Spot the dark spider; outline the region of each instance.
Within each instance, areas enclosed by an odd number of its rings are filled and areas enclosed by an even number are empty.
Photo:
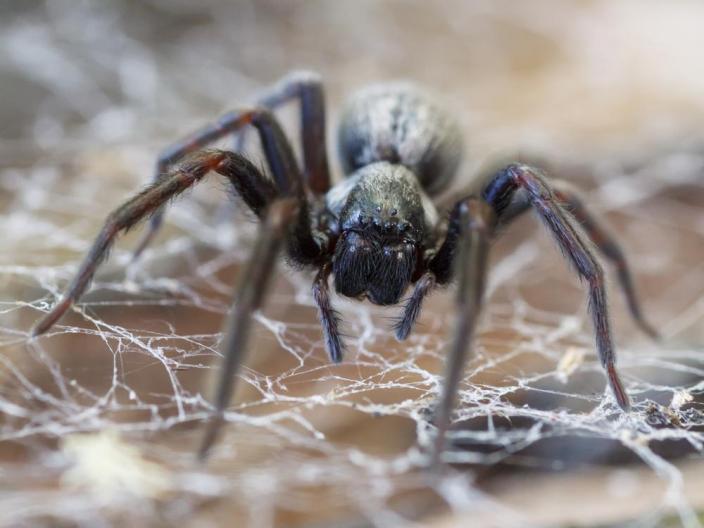
[[[460,192],[452,204],[435,204],[432,199],[452,183],[461,158],[461,135],[453,119],[416,88],[406,84],[383,84],[365,89],[353,97],[342,118],[338,139],[346,179],[335,185],[331,184],[326,148],[324,95],[318,75],[294,72],[265,93],[256,106],[231,112],[160,154],[153,184],[112,212],[63,297],[32,329],[33,337],[47,331],[83,293],[118,234],[151,215],[151,224],[136,253],[142,252],[160,226],[166,202],[204,178],[211,170],[229,179],[238,195],[262,222],[252,256],[240,279],[222,345],[224,363],[216,394],[215,411],[199,452],[203,459],[216,438],[243,359],[253,311],[260,308],[282,244],[292,265],[318,269],[312,287],[331,361],[341,362],[345,347],[339,331],[339,316],[331,306],[328,279],[332,273],[337,293],[381,305],[397,304],[410,284],[415,285],[394,328],[399,341],[407,338],[420,312],[424,297],[437,285],[445,285],[455,278],[458,284],[456,322],[447,364],[444,388],[435,417],[437,432],[433,458],[439,457],[482,302],[490,242],[500,230],[532,206],[588,286],[590,311],[596,334],[597,352],[619,406],[627,411],[631,403],[616,370],[602,268],[573,223],[579,223],[602,254],[614,264],[633,318],[644,331],[655,338],[656,332],[642,317],[626,261],[617,243],[587,209],[575,190],[563,182],[549,182],[538,169],[522,164],[511,164]],[[241,147],[242,130],[250,125],[257,129],[272,177],[267,177],[240,153],[202,148],[232,133]],[[303,170],[297,164],[291,146],[271,110],[295,98],[300,102]]]

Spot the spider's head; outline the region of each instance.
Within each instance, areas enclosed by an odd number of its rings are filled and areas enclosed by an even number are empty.
[[[365,297],[375,304],[386,305],[397,304],[413,278],[419,257],[423,252],[423,242],[428,229],[422,191],[414,175],[404,167],[387,163],[377,163],[363,168],[354,175],[354,186],[349,190],[339,216],[341,235],[337,242],[333,263],[336,291],[343,295],[353,297]]]

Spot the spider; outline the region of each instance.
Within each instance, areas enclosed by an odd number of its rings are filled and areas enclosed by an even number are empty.
[[[221,347],[223,362],[212,413],[198,454],[203,460],[218,436],[244,356],[253,313],[262,305],[281,249],[292,266],[317,270],[312,287],[328,355],[334,363],[342,361],[345,350],[338,313],[332,308],[329,281],[331,274],[337,294],[381,305],[397,305],[412,286],[394,330],[399,341],[408,337],[420,313],[424,298],[436,287],[457,281],[456,322],[448,350],[445,380],[434,420],[437,432],[432,450],[436,461],[442,451],[464,365],[471,348],[485,288],[489,247],[501,229],[530,209],[534,209],[588,288],[589,308],[596,335],[596,349],[619,407],[627,412],[631,403],[617,372],[602,268],[575,223],[579,223],[594,245],[614,265],[634,321],[651,337],[658,336],[642,315],[625,256],[609,232],[585,206],[577,191],[565,182],[548,180],[538,168],[514,162],[459,191],[451,202],[437,199],[453,182],[462,154],[462,138],[454,118],[414,85],[402,83],[379,84],[362,89],[350,99],[339,124],[338,147],[346,178],[333,185],[327,159],[324,93],[320,77],[312,72],[293,72],[266,90],[253,106],[230,112],[187,138],[172,145],[159,156],[153,183],[112,212],[60,301],[32,328],[32,337],[46,332],[82,295],[117,236],[151,215],[151,222],[134,256],[144,249],[160,227],[167,202],[203,179],[211,170],[226,178],[261,223],[251,257],[240,277]],[[273,112],[283,103],[299,102],[302,167],[297,162],[292,148]],[[246,129],[256,128],[267,161],[270,177],[239,153]],[[238,139],[234,151],[205,148],[230,134]]]

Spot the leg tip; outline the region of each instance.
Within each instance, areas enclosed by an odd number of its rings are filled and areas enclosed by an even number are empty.
[[[30,331],[30,336],[33,338],[45,333],[47,331],[60,319],[72,304],[71,299],[66,297],[55,305],[44,317],[37,321]]]
[[[607,368],[609,382],[619,407],[625,412],[630,411],[631,407],[630,399],[613,365],[612,365]]]
[[[212,418],[208,424],[202,441],[196,455],[197,462],[201,464],[205,463],[216,440],[223,420],[222,414],[218,414]]]
[[[395,336],[398,341],[404,341],[409,337],[412,331],[418,314],[420,310],[418,304],[418,309],[413,311],[409,314],[407,309],[402,317],[396,320],[394,326]]]
[[[401,323],[395,327],[395,336],[397,341],[401,342],[406,340],[410,334],[410,327],[402,323]]]
[[[29,333],[30,338],[33,339],[38,337],[45,333],[53,325],[53,321],[48,323],[43,319],[42,319],[32,327]]]
[[[341,349],[337,351],[329,351],[329,357],[332,363],[337,364],[338,364],[342,363],[344,355],[344,353]]]
[[[344,342],[340,340],[340,341],[327,342],[326,347],[330,361],[335,364],[338,364],[342,362],[345,354],[346,348]]]

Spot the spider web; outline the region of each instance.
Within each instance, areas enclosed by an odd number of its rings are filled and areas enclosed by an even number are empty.
[[[257,227],[240,203],[226,200],[223,185],[214,178],[170,207],[165,229],[137,264],[129,261],[139,233],[123,236],[82,301],[43,338],[30,342],[27,330],[61,293],[108,212],[143,183],[156,151],[175,136],[170,129],[139,114],[154,107],[160,75],[151,51],[118,31],[115,42],[75,50],[63,40],[70,28],[89,23],[98,33],[119,24],[105,11],[47,9],[2,30],[4,70],[30,78],[51,94],[33,115],[31,140],[3,142],[0,178],[0,282],[0,412],[4,483],[0,497],[1,525],[230,524],[253,526],[407,526],[422,522],[444,527],[471,521],[482,527],[587,521],[699,526],[703,434],[704,250],[704,147],[689,141],[653,148],[646,138],[635,138],[629,151],[563,154],[544,147],[555,171],[586,189],[589,203],[608,220],[627,250],[647,313],[665,337],[661,343],[649,342],[633,326],[614,280],[610,285],[612,314],[620,367],[636,406],[628,416],[617,411],[596,356],[584,291],[539,223],[530,219],[513,226],[493,248],[486,302],[474,354],[466,369],[444,459],[454,465],[441,475],[422,469],[433,441],[432,408],[440,392],[447,339],[453,327],[453,289],[437,291],[427,302],[419,325],[406,343],[396,343],[389,328],[397,311],[334,298],[344,318],[349,352],[341,366],[327,362],[310,290],[311,275],[280,266],[264,309],[256,315],[248,357],[223,435],[206,466],[194,462],[218,367],[222,325],[239,271],[247,259]],[[225,96],[219,89],[175,77],[177,88],[159,89],[160,111],[178,111],[178,121],[197,123]],[[97,66],[118,43],[126,49],[118,66],[128,101],[116,106]],[[207,68],[187,59],[205,47],[194,33],[179,64]],[[227,78],[245,89],[257,84],[230,72]],[[560,486],[581,491],[575,498],[562,497]],[[78,114],[90,121],[63,129]],[[195,93],[207,102],[188,106]]]

